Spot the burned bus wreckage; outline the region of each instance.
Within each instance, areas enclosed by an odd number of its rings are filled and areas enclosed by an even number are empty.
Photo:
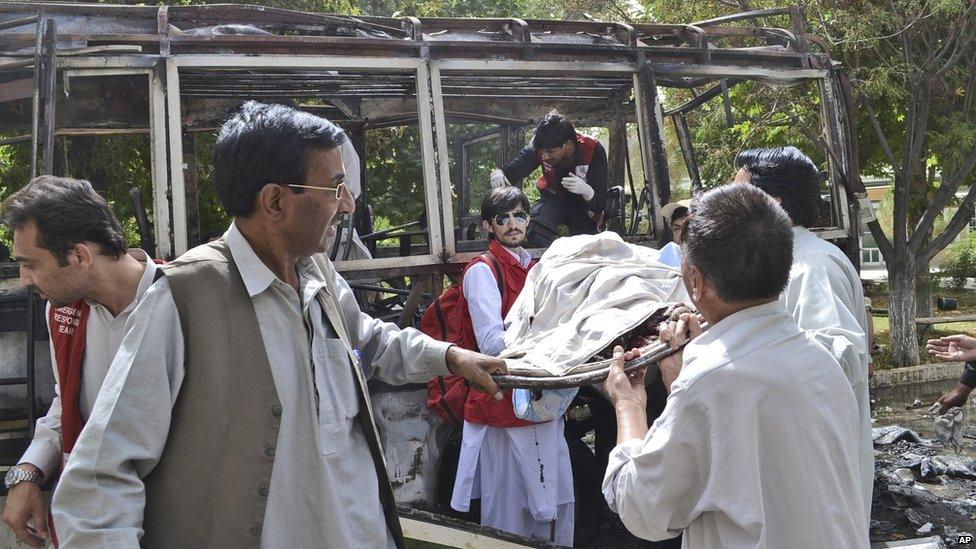
[[[152,182],[149,197],[133,191],[133,209],[144,248],[160,258],[173,258],[203,241],[199,205],[207,177],[197,162],[198,144],[218,127],[229,111],[247,99],[287,103],[330,119],[346,130],[356,154],[356,213],[343,223],[330,256],[355,292],[364,312],[409,327],[449,280],[486,247],[476,206],[489,184],[479,158],[499,166],[514,158],[526,142],[526,134],[545,113],[555,108],[581,128],[600,129],[608,151],[609,176],[605,226],[628,242],[656,247],[669,230],[659,212],[672,199],[664,127],[671,124],[693,191],[703,187],[686,115],[709,102],[729,102],[729,89],[748,81],[773,86],[813,86],[820,100],[822,132],[815,137],[829,166],[824,196],[830,211],[815,233],[840,245],[857,265],[862,224],[874,219],[859,177],[849,82],[820,39],[805,33],[805,20],[796,8],[762,10],[689,24],[654,24],[506,19],[389,18],[322,15],[245,5],[129,6],[14,2],[0,4],[0,144],[30,148],[31,174],[67,175],[58,144],[80,136],[148,135]],[[457,448],[449,441],[451,429],[425,409],[426,387],[370,385],[394,489],[407,517],[415,508],[446,514]],[[47,408],[51,386],[41,301],[16,287],[16,268],[7,264],[0,312],[3,412],[18,425],[0,445],[5,466],[15,463],[33,431],[33,420]],[[584,387],[570,411],[567,428],[579,497],[578,530],[592,527],[603,501],[598,485],[613,441],[613,419],[604,396]],[[366,147],[370,134],[384,134],[417,152],[417,178],[407,190],[390,186],[388,173],[371,173],[365,159],[393,153]],[[673,104],[673,89],[690,90],[691,100]]]

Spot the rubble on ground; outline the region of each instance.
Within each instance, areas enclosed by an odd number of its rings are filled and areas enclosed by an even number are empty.
[[[913,538],[919,535],[939,535],[950,547],[969,544],[976,529],[976,461],[965,454],[959,454],[952,446],[924,438],[916,432],[897,425],[874,428],[876,471],[871,526],[871,541],[889,541]]]

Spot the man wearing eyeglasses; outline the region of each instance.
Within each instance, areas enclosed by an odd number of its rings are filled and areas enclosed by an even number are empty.
[[[366,388],[367,377],[393,384],[421,382],[450,372],[467,378],[473,387],[503,397],[488,373],[505,371],[503,361],[429,339],[419,332],[372,319],[360,311],[349,288],[323,254],[339,215],[353,212],[353,199],[346,188],[339,146],[346,138],[342,130],[327,120],[283,106],[247,102],[223,124],[215,149],[213,178],[223,206],[235,220],[222,238],[191,250],[171,263],[130,317],[123,342],[54,495],[54,520],[65,547],[405,547]]]
[[[465,405],[462,444],[451,506],[457,510],[467,512],[472,499],[481,498],[481,524],[527,537],[548,541],[560,546],[573,546],[574,510],[572,470],[561,418],[549,422],[534,423],[516,417],[512,401],[512,390],[507,390],[503,399],[495,401],[478,392],[470,392]],[[520,189],[506,186],[491,189],[482,202],[482,224],[489,237],[488,251],[468,264],[463,276],[460,310],[469,313],[461,324],[459,345],[494,356],[504,351],[505,317],[525,284],[527,273],[533,263],[531,255],[522,248],[530,218],[528,200]]]

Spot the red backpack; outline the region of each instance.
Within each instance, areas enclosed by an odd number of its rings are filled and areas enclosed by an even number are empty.
[[[436,339],[452,343],[459,343],[463,317],[466,312],[461,310],[462,284],[458,283],[449,286],[428,308],[420,319],[419,330]],[[460,427],[464,418],[464,410],[469,390],[469,384],[463,377],[455,375],[438,376],[428,382],[427,408],[447,422]],[[504,275],[498,262],[490,252],[485,252],[479,257],[493,269],[500,295],[504,295]]]

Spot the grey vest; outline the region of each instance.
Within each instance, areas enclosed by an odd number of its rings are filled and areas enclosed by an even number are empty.
[[[150,547],[238,548],[259,547],[282,411],[251,299],[225,242],[221,240],[197,247],[163,267],[177,308],[185,343],[185,378],[173,409],[167,443],[158,464],[146,478],[146,508],[144,513],[142,546]],[[378,476],[381,499],[388,523],[399,548],[404,546],[392,492],[359,367],[351,364],[357,375],[361,413],[359,419],[371,451]],[[330,285],[332,299],[319,299],[332,325],[348,348],[350,342]]]

